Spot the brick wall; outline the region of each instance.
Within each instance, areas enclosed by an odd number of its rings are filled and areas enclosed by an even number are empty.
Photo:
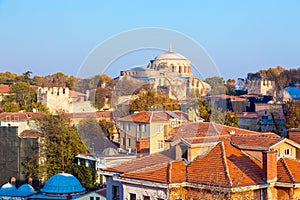
[[[263,152],[263,179],[267,182],[273,182],[277,180],[277,152],[275,151],[267,151]]]

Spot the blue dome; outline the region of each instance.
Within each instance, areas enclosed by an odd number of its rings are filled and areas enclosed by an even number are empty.
[[[0,189],[0,196],[11,196],[17,192],[17,189],[16,188],[13,184],[7,183],[3,185]]]
[[[85,191],[85,189],[81,184],[77,178],[70,174],[64,173],[60,173],[55,175],[54,175],[48,179],[48,180],[45,185],[41,190],[41,192],[45,193],[54,194],[64,194],[77,193]]]
[[[24,184],[18,188],[17,196],[28,196],[32,194],[36,193],[36,192],[32,186],[28,184]]]

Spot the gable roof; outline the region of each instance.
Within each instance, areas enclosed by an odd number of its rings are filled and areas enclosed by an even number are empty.
[[[219,137],[235,135],[240,135],[251,136],[255,137],[259,135],[263,136],[278,137],[280,136],[270,132],[262,133],[243,129],[235,127],[232,127],[211,122],[198,122],[192,123],[188,122],[186,123],[185,123],[181,126],[173,130],[171,134],[172,135],[169,139],[170,141],[174,141],[183,138],[205,137]]]
[[[171,120],[169,119],[173,119],[177,118],[183,120],[187,120],[188,118],[187,114],[180,111],[143,111],[127,116],[123,117],[117,120],[119,121],[136,122],[141,123],[160,122],[165,122]]]
[[[186,164],[185,162],[180,160],[175,160],[177,161],[172,161],[164,163],[156,164],[158,165],[151,166],[138,170],[122,174],[120,177],[137,179],[150,181],[162,183],[174,183],[185,182],[186,180]]]
[[[291,183],[300,183],[300,161],[298,160],[293,159],[289,158],[282,158],[277,161],[277,172],[278,182]]]
[[[26,121],[32,119],[39,119],[43,117],[44,115],[43,113],[39,113],[29,112],[26,113],[18,112],[13,113],[9,112],[3,112],[5,113],[0,113],[0,120],[3,121]]]
[[[165,151],[152,154],[150,154],[150,155],[125,162],[119,165],[103,169],[103,171],[108,171],[112,172],[123,173],[130,172],[142,169],[148,167],[156,165],[159,163],[164,163],[172,161],[176,159],[176,156],[175,147],[173,147]]]
[[[198,157],[188,165],[187,169],[188,177],[188,181],[194,183],[207,184],[213,186],[229,187],[246,186],[252,185],[263,184],[264,182],[262,178],[262,164],[256,160],[251,158],[236,148],[231,145],[228,141],[218,143],[211,151],[206,154]]]

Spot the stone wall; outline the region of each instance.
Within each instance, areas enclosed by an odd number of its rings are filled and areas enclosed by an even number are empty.
[[[18,127],[0,127],[0,139],[1,137],[0,144],[0,185],[4,184],[4,183],[8,182],[11,177],[16,177],[18,180],[23,181],[27,178],[24,173],[24,167],[22,164],[26,158],[34,156],[38,147],[38,138],[18,138]]]

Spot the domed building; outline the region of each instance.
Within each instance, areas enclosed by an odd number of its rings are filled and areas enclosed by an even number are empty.
[[[70,174],[66,173],[60,173],[54,175],[47,180],[43,188],[41,188],[40,193],[29,197],[29,199],[97,199],[102,200],[106,198],[95,192],[87,192],[85,188],[81,185],[80,181],[74,176]]]
[[[24,184],[22,185],[17,189],[14,184],[9,183],[5,183],[0,189],[0,199],[10,199],[19,200],[26,199],[30,196],[36,193],[36,192],[32,186],[28,184]]]
[[[182,100],[186,99],[191,96],[205,96],[209,92],[210,86],[192,74],[192,69],[190,65],[190,60],[178,53],[173,51],[171,45],[169,50],[160,54],[153,59],[147,66],[143,67],[137,67],[127,70],[121,71],[120,75],[119,80],[125,79],[129,79],[134,80],[140,83],[149,85],[151,89],[162,92],[169,96],[170,98],[178,100]]]

